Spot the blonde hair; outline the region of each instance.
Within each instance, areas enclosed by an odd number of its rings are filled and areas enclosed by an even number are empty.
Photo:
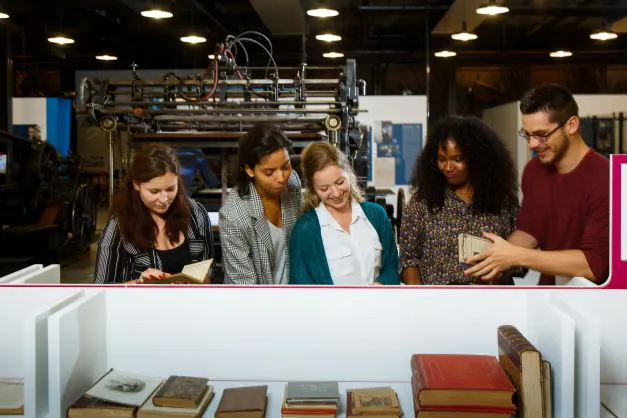
[[[350,198],[359,204],[365,200],[364,196],[358,185],[356,176],[346,156],[334,146],[326,142],[318,142],[309,145],[301,152],[301,170],[304,178],[305,188],[303,212],[319,206],[321,200],[316,193],[313,184],[313,178],[315,173],[324,169],[330,166],[336,166],[345,171],[347,174],[350,186]]]

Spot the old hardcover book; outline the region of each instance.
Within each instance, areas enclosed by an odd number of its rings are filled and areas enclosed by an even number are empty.
[[[214,396],[215,392],[213,386],[209,385],[206,385],[207,387],[202,398],[196,407],[190,408],[156,406],[153,401],[155,399],[148,399],[137,411],[137,418],[198,418],[202,417]]]
[[[111,369],[84,394],[105,401],[123,405],[138,407],[142,405],[162,382],[162,380],[154,377],[138,375],[121,371],[115,369]]]
[[[377,388],[372,388],[354,389],[350,390],[352,403],[352,413],[359,414],[386,413],[395,415],[399,415],[400,411],[400,404],[396,393],[392,387],[379,387]]]
[[[224,389],[223,393],[217,408],[215,415],[216,418],[264,418],[267,404],[267,385],[254,386],[230,388]]]
[[[285,400],[288,405],[297,404],[338,404],[340,397],[338,382],[324,381],[317,382],[315,381],[303,381],[301,382],[288,382],[286,386],[286,391]]]
[[[24,415],[24,383],[22,378],[0,378],[0,415]]]
[[[426,408],[418,408],[416,412],[415,418],[512,418],[512,412],[492,412],[479,410],[475,411],[461,410],[441,410]]]
[[[412,379],[412,389],[414,393],[414,406],[423,408],[451,406],[460,407],[478,407],[495,412],[513,412],[515,408],[513,397],[515,390],[512,384],[500,366],[496,357],[487,355],[441,354],[415,354],[411,356]]]
[[[497,333],[499,360],[501,366],[517,390],[519,418],[539,418],[544,417],[543,412],[544,407],[542,381],[542,359],[541,354],[516,327],[509,325],[498,326]]]
[[[196,408],[200,403],[208,389],[208,383],[209,379],[205,378],[185,376],[170,376],[159,388],[153,398],[153,404],[157,406],[187,408]]]
[[[214,259],[205,260],[184,266],[182,272],[180,273],[169,276],[163,279],[143,279],[143,284],[205,284],[210,283],[210,270]]]
[[[458,234],[458,261],[464,266],[469,266],[466,262],[467,259],[484,251],[492,247],[493,242],[489,240],[484,238],[471,235],[466,233]]]
[[[72,403],[67,412],[67,418],[134,418],[137,408],[104,401],[83,394],[73,405]]]

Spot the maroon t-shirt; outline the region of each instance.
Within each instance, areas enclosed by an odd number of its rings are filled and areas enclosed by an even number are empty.
[[[523,199],[517,222],[517,228],[533,236],[542,250],[549,251],[579,249],[584,253],[591,270],[600,283],[607,278],[609,267],[609,160],[591,149],[575,169],[565,174],[558,173],[554,165],[544,165],[537,158],[533,158],[526,166],[522,178]],[[555,285],[555,276],[541,275],[540,285]]]

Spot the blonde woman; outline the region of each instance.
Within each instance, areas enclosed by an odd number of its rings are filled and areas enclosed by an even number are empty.
[[[292,234],[290,247],[291,253],[290,284],[306,285],[400,285],[398,252],[391,224],[384,209],[378,204],[365,201],[357,185],[356,178],[344,154],[328,143],[316,143],[308,146],[301,154],[301,168],[305,184],[304,213],[295,224]]]

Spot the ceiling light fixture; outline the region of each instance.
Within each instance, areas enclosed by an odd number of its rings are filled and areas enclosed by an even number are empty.
[[[323,53],[323,57],[326,58],[339,58],[344,57],[344,55],[343,53],[333,52],[329,52],[327,53]]]
[[[607,30],[602,30],[595,33],[590,34],[591,39],[603,41],[616,39],[618,36],[618,34],[614,32]]]
[[[118,58],[115,56],[104,54],[105,55],[100,55],[96,56],[96,59],[102,61],[116,61]]]
[[[457,55],[456,52],[447,50],[443,50],[443,51],[434,52],[436,53],[434,55],[439,58],[448,58],[453,57]]]
[[[311,16],[312,17],[325,18],[334,17],[339,15],[339,12],[337,10],[325,8],[315,8],[317,9],[313,9],[307,10],[307,15]]]
[[[550,53],[550,57],[555,58],[564,58],[572,56],[573,54],[572,52],[564,50],[559,50]]]
[[[468,32],[467,29],[467,24],[465,20],[462,25],[462,29],[461,32],[455,33],[450,36],[454,40],[465,42],[477,39],[477,35],[473,33]]]
[[[316,39],[321,41],[328,42],[334,42],[342,40],[341,36],[328,33],[324,34],[316,35]]]
[[[207,41],[206,37],[195,35],[187,35],[189,36],[184,36],[180,38],[181,41],[186,43],[195,44],[203,43]]]
[[[476,13],[482,15],[488,15],[492,16],[507,13],[509,12],[509,8],[501,5],[496,5],[495,1],[491,1],[487,4],[483,5],[476,9]]]
[[[48,38],[48,41],[59,45],[64,45],[71,44],[75,43],[74,39],[68,38],[64,36],[60,35],[56,36],[55,36]]]
[[[9,15],[5,13],[1,12],[0,13],[0,19],[8,19],[9,17]]]
[[[151,9],[149,10],[145,10],[141,11],[141,15],[144,17],[155,19],[163,19],[172,18],[174,14],[170,12],[165,10],[157,9]]]

